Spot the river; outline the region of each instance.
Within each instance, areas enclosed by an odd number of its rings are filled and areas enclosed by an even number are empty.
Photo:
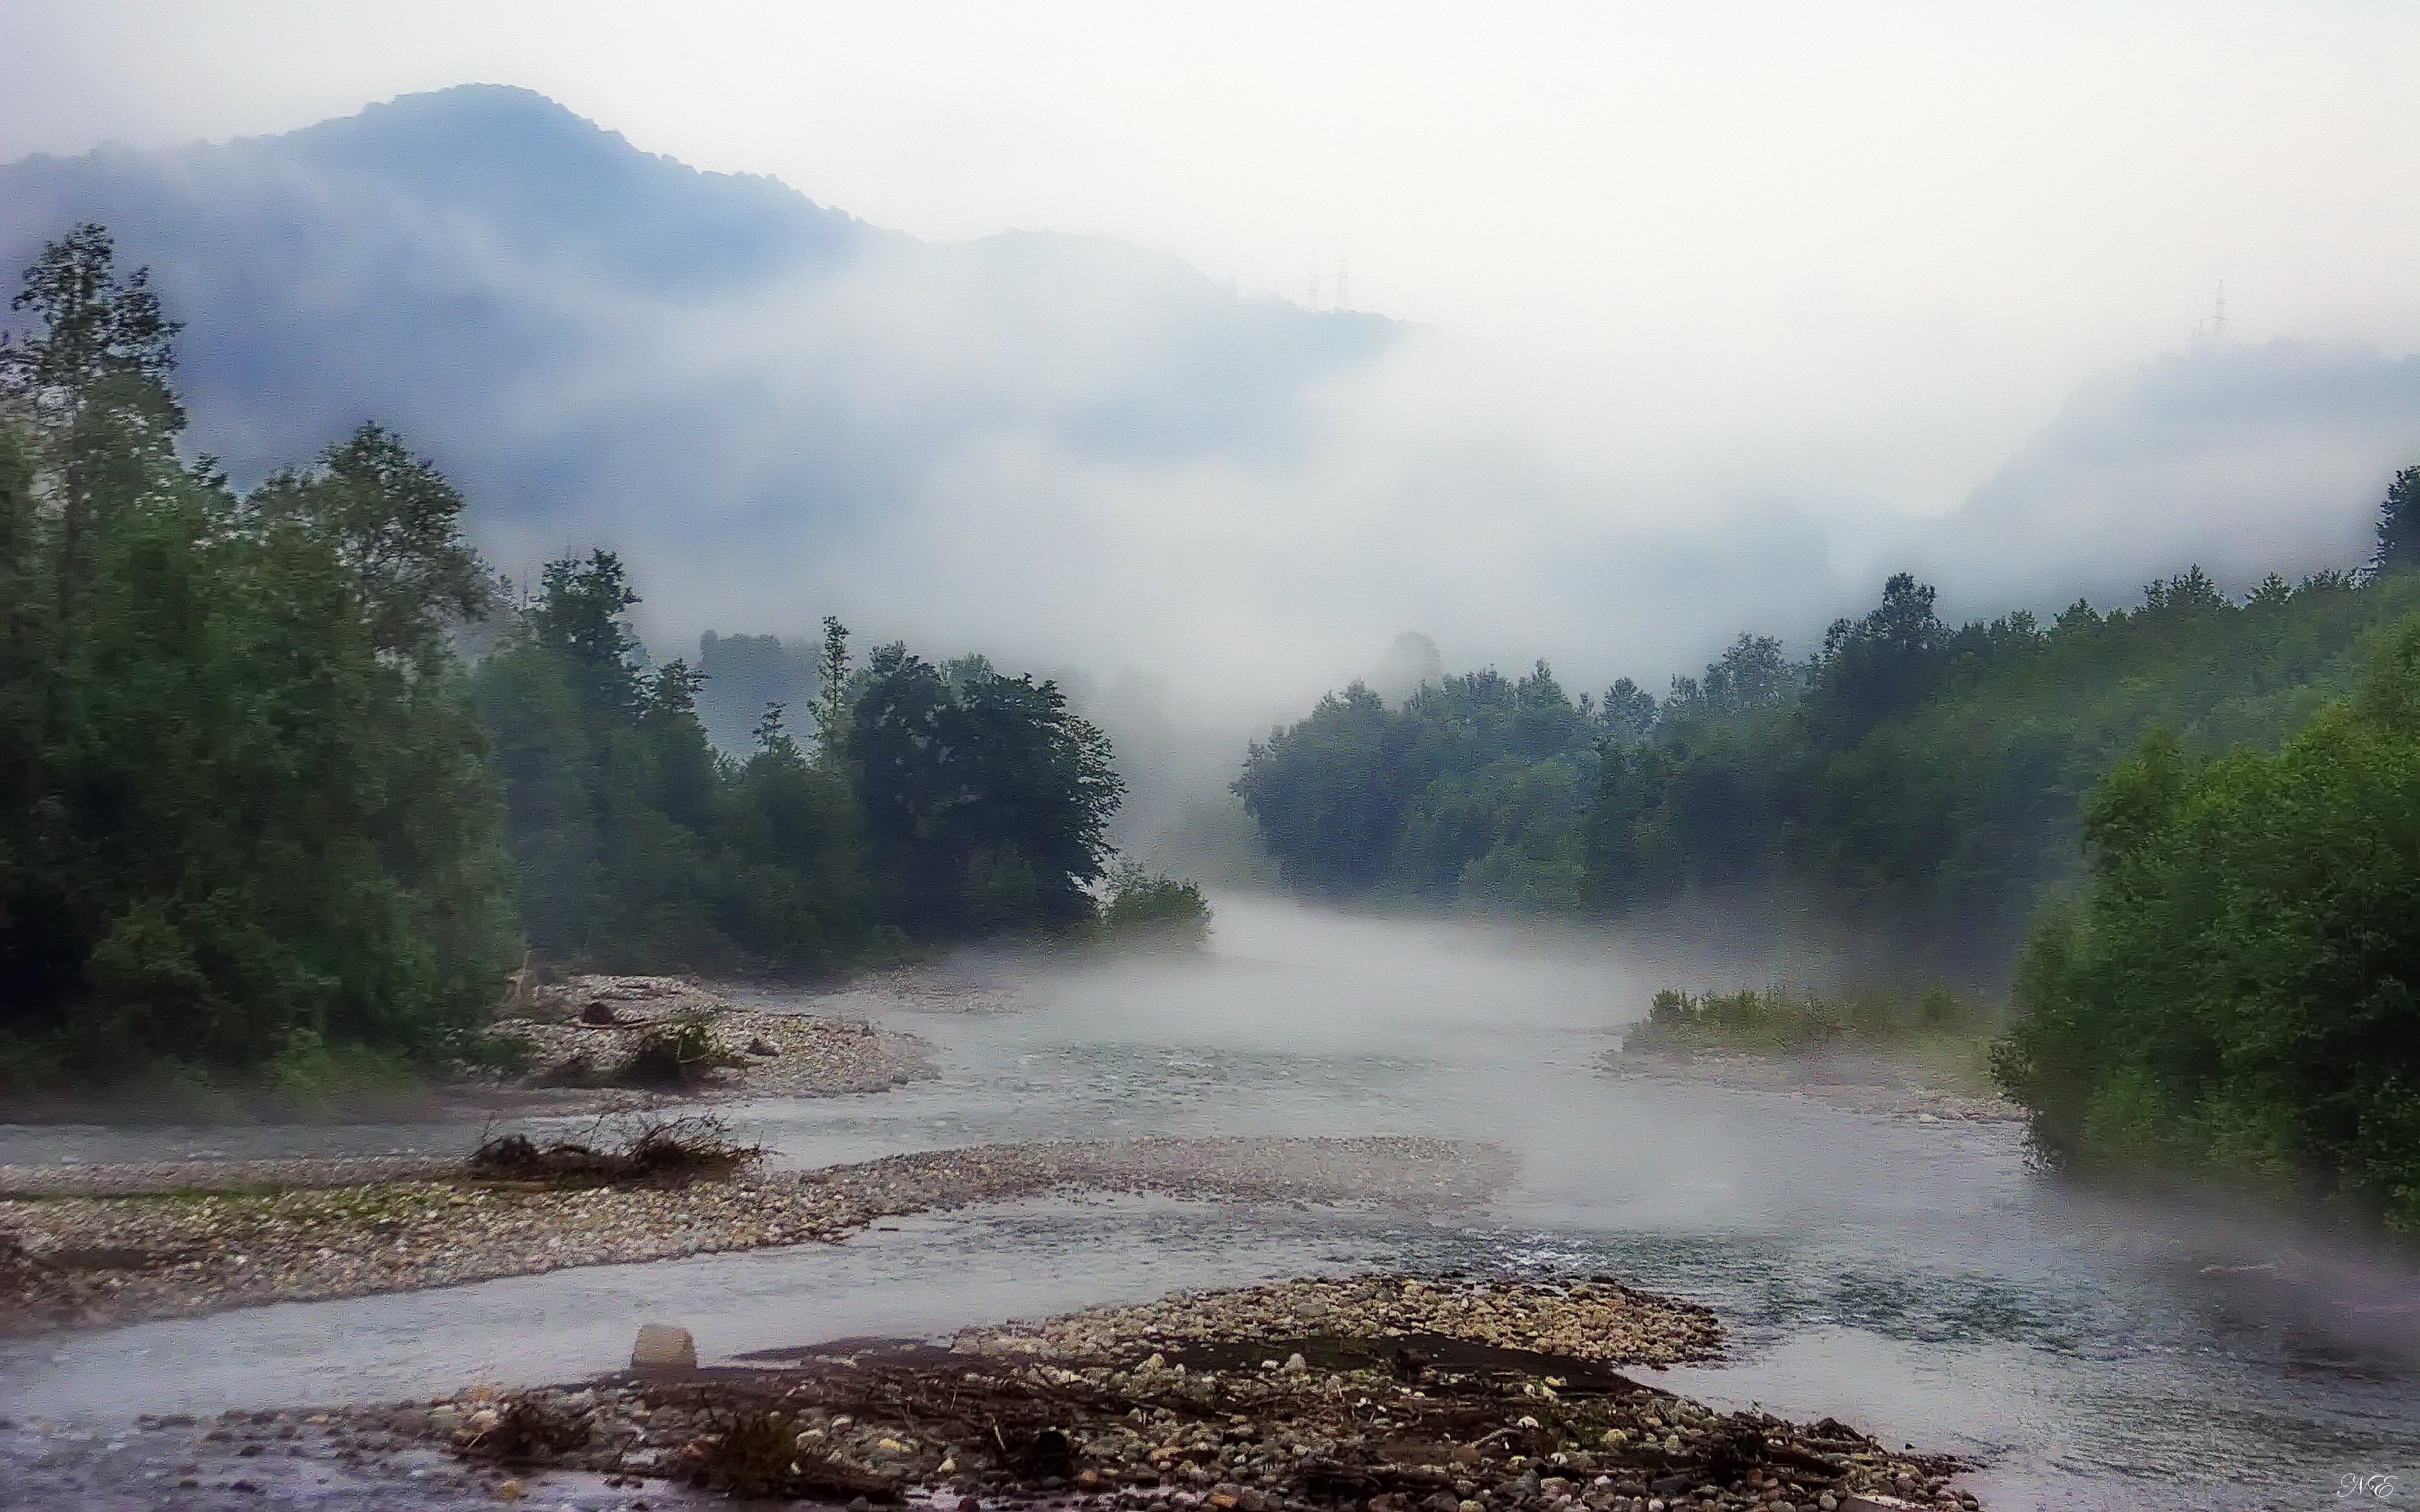
[[[729,1109],[744,1132],[806,1165],[974,1142],[1142,1134],[1420,1134],[1494,1141],[1520,1157],[1518,1180],[1485,1211],[1442,1218],[1121,1199],[1049,1198],[890,1223],[843,1244],[553,1273],[431,1292],[273,1307],[19,1345],[0,1353],[0,1385],[18,1433],[0,1436],[0,1468],[26,1486],[71,1483],[23,1473],[46,1442],[24,1424],[80,1424],[99,1447],[133,1413],[370,1399],[586,1374],[620,1365],[638,1321],[664,1317],[689,1325],[706,1357],[841,1335],[936,1333],[971,1322],[1311,1271],[1411,1266],[1603,1271],[1714,1306],[1732,1333],[1722,1363],[1641,1376],[1714,1403],[1845,1419],[1891,1441],[1971,1455],[1985,1466],[1964,1482],[1993,1509],[2344,1506],[2349,1476],[2397,1476],[2395,1500],[2420,1498],[2420,1287],[2408,1270],[2179,1209],[2078,1195],[2029,1169],[2017,1128],[1854,1113],[1811,1097],[1605,1075],[1595,1061],[1676,965],[1615,942],[1466,922],[1345,917],[1274,901],[1227,898],[1211,950],[1186,961],[967,960],[929,979],[861,987],[812,1006],[871,1016],[935,1041],[941,1078],[866,1097],[753,1102]],[[463,1148],[467,1128],[365,1127],[340,1130],[124,1131],[0,1128],[0,1161]],[[144,1505],[139,1484],[85,1468],[94,1501]]]

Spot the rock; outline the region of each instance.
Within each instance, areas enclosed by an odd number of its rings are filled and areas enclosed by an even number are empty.
[[[1289,1355],[1282,1367],[1285,1373],[1297,1374],[1307,1371],[1308,1365],[1304,1355],[1298,1351]]]
[[[752,1039],[747,1046],[747,1053],[751,1055],[765,1057],[778,1057],[781,1053],[779,1049],[761,1036]]]
[[[525,1493],[522,1482],[517,1478],[508,1478],[496,1486],[493,1493],[498,1500],[507,1502],[516,1502],[521,1499]]]
[[[698,1362],[693,1338],[686,1329],[664,1323],[651,1322],[642,1325],[632,1350],[630,1365],[634,1370],[695,1370]]]
[[[1838,1512],[1909,1512],[1917,1507],[1917,1504],[1891,1495],[1875,1492],[1851,1493],[1838,1502]]]

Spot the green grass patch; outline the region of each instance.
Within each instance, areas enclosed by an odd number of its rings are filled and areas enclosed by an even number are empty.
[[[1998,1026],[1997,1014],[1983,1003],[1937,984],[1912,995],[1867,987],[1830,996],[1803,984],[1779,983],[1732,992],[1661,990],[1653,997],[1648,1015],[1624,1032],[1624,1051],[1670,1054],[1715,1053],[1792,1056],[1861,1047],[1883,1048],[1916,1060],[1945,1082],[1987,1092],[1992,1086],[1988,1045]]]

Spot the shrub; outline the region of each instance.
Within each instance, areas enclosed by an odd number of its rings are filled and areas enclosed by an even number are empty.
[[[1207,899],[1195,883],[1149,872],[1140,863],[1129,860],[1119,863],[1109,874],[1106,899],[1098,917],[1098,931],[1104,937],[1146,939],[1171,944],[1199,945],[1206,941],[1213,917]]]
[[[1646,1017],[1632,1026],[1622,1040],[1625,1051],[1668,1052],[1724,1051],[1761,1054],[1800,1054],[1847,1042],[1884,1043],[1953,1032],[1982,1018],[1985,1011],[1943,985],[1930,986],[1912,1000],[1879,988],[1861,987],[1831,999],[1807,986],[1782,983],[1727,994],[1710,991],[1697,995],[1668,988],[1656,993]]]

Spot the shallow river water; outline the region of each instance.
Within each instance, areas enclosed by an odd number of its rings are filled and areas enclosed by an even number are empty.
[[[1607,1076],[1594,1064],[1660,978],[1619,946],[1458,923],[1345,918],[1277,903],[1222,899],[1216,947],[1198,961],[965,964],[924,983],[861,988],[813,1006],[874,1017],[936,1042],[941,1078],[880,1095],[748,1103],[730,1110],[745,1132],[803,1165],[985,1141],[1149,1134],[1427,1134],[1494,1141],[1520,1158],[1519,1179],[1489,1208],[1443,1218],[1122,1199],[1050,1198],[894,1222],[842,1244],[576,1270],[421,1293],[283,1306],[37,1342],[0,1351],[0,1504],[85,1488],[95,1504],[144,1505],[143,1482],[106,1469],[110,1430],[135,1414],[426,1396],[477,1381],[555,1381],[618,1366],[638,1321],[663,1317],[690,1326],[706,1357],[844,1335],[941,1333],[966,1323],[1310,1271],[1405,1266],[1603,1271],[1714,1306],[1732,1335],[1725,1361],[1641,1377],[1728,1407],[1754,1402],[1792,1417],[1840,1416],[1885,1438],[1981,1460],[1967,1485],[1993,1509],[2314,1507],[2420,1500],[2420,1290],[2412,1273],[2186,1212],[2076,1196],[2028,1169],[2016,1128],[1854,1113],[1809,1097]],[[209,1132],[0,1129],[0,1162],[463,1147],[463,1127]],[[296,1494],[324,1505],[390,1505],[376,1487]],[[36,1421],[90,1431],[79,1461]]]

